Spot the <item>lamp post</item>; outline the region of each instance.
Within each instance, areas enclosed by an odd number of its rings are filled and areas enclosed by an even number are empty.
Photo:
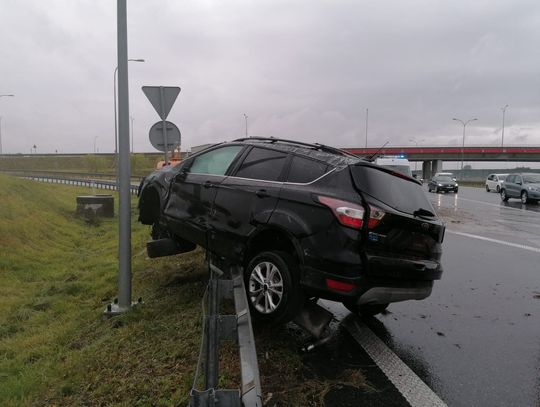
[[[365,147],[367,150],[368,142],[368,117],[369,112],[368,108],[366,108],[366,112],[365,129]]]
[[[1,125],[2,124],[1,122],[2,118],[0,116],[0,155],[3,154],[2,144],[2,140]],[[13,97],[16,95],[10,94],[2,94],[1,96],[0,94],[0,98],[3,97]]]
[[[464,153],[465,133],[465,129],[467,125],[468,124],[473,121],[476,121],[477,119],[478,118],[474,118],[469,120],[465,122],[459,119],[455,118],[452,119],[452,120],[460,122],[463,126],[463,134],[461,156],[461,169],[460,174],[463,178],[463,173]]]
[[[114,119],[115,141],[115,154],[119,153],[118,152],[118,135],[117,114],[117,84],[116,86],[117,78],[118,66],[117,66],[114,71]],[[129,62],[145,62],[145,59],[128,59]]]
[[[505,146],[504,145],[504,138],[505,120],[505,112],[509,105],[507,103],[505,106],[501,108],[502,112],[503,112],[502,121],[502,130],[501,147]]]
[[[409,143],[410,142],[416,143],[415,144],[418,149],[418,143],[420,142],[424,142],[425,140],[426,139],[422,139],[418,141],[415,140],[417,139],[411,138],[413,139],[409,139]],[[417,171],[417,161],[415,161],[415,171]]]
[[[131,152],[133,155],[134,151],[134,138],[133,134],[134,130],[134,119],[131,115],[130,120],[131,118],[131,127],[130,125],[131,131]]]
[[[245,135],[247,139],[248,136],[248,117],[244,112],[243,116],[244,114],[245,122]]]

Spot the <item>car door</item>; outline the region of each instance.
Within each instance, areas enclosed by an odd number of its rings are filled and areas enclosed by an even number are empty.
[[[241,162],[237,166],[232,175],[226,178],[218,187],[210,219],[211,232],[210,237],[211,251],[235,259],[242,259],[245,252],[247,239],[258,226],[267,223],[278,202],[284,171],[288,158],[288,153],[260,147],[252,147]]]
[[[173,231],[181,237],[207,248],[208,219],[219,184],[225,179],[225,175],[244,147],[240,145],[227,145],[210,150],[194,157],[182,166],[180,172],[176,175],[171,184],[169,198],[164,209],[164,214]]]
[[[523,183],[523,179],[521,175],[516,175],[515,178],[513,186],[513,192],[512,190],[513,195],[512,196],[516,198],[520,198],[521,196],[521,192]]]
[[[506,195],[509,197],[515,197],[516,195],[516,183],[515,185],[517,175],[512,175],[508,177],[506,182],[505,183],[505,187]]]

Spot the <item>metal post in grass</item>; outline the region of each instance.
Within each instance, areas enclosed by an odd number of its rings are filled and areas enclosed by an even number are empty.
[[[108,305],[105,314],[113,315],[129,311],[132,305],[131,298],[131,219],[130,168],[129,108],[128,73],[127,42],[127,19],[126,0],[117,0],[117,36],[118,58],[118,103],[119,133],[118,142],[119,152],[118,156],[119,162],[117,173],[119,189],[119,260],[118,289],[118,301]]]

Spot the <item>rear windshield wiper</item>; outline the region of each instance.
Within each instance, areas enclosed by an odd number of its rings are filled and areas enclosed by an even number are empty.
[[[424,217],[435,217],[436,215],[430,211],[422,208],[419,209],[413,212],[413,216]]]

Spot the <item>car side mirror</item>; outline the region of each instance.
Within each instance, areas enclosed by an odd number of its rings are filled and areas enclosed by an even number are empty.
[[[516,184],[518,185],[522,185],[522,182],[521,181],[517,181]]]
[[[189,168],[187,167],[182,167],[179,172],[179,173],[176,174],[174,178],[175,181],[179,181],[185,179],[186,176],[189,172]]]

